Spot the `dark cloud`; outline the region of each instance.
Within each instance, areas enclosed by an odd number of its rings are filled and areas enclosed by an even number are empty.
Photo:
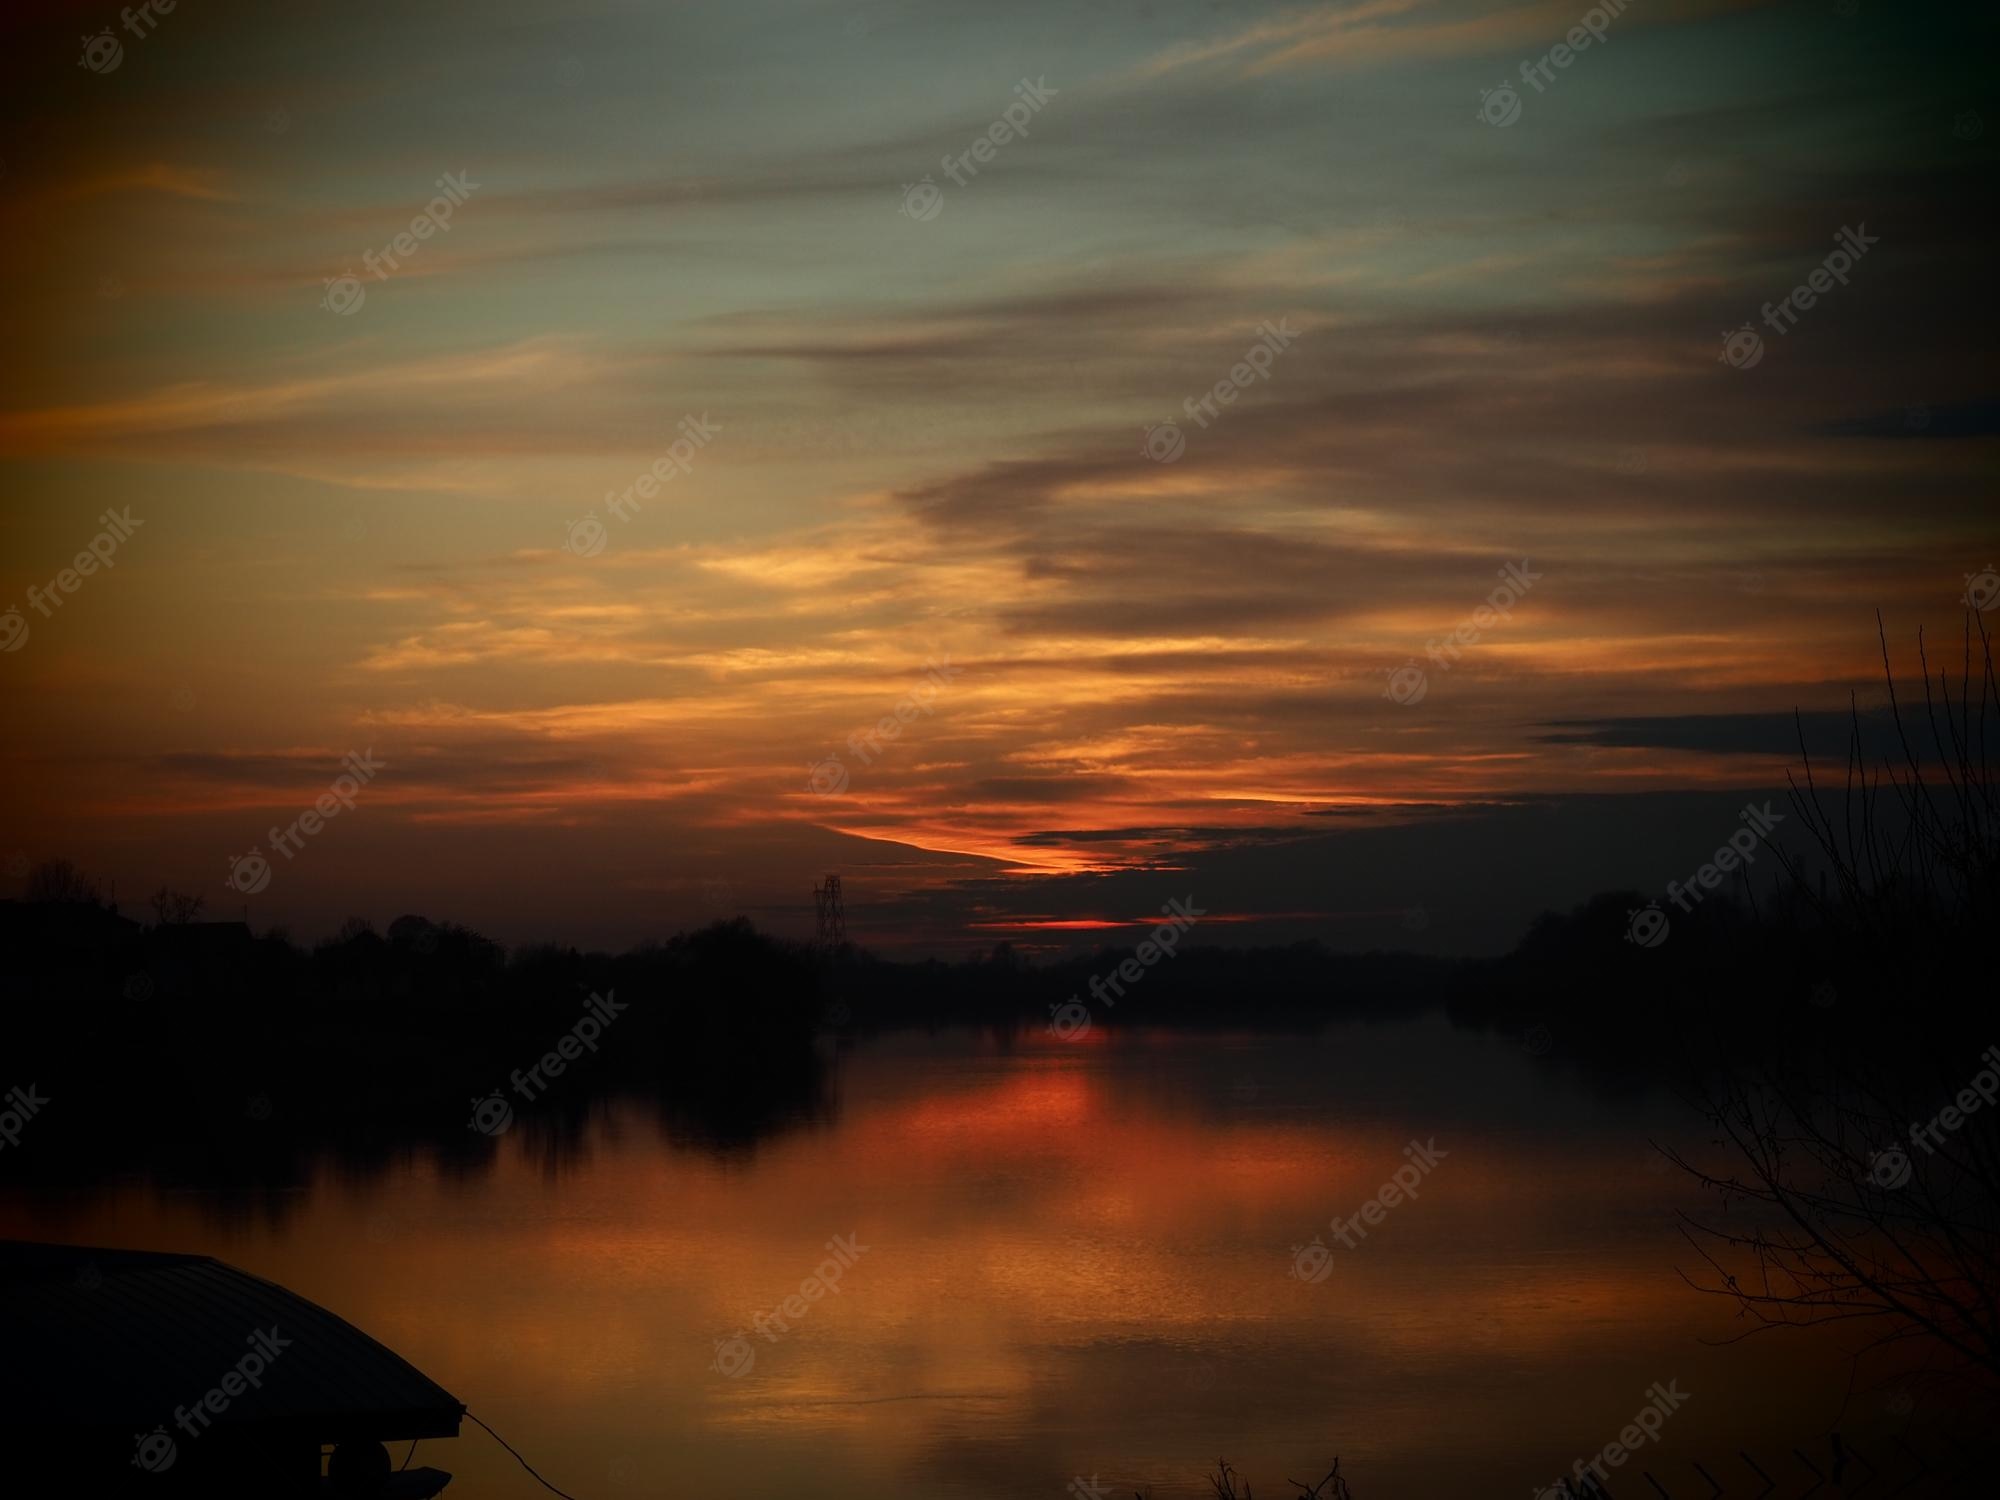
[[[1864,437],[1919,440],[1958,439],[2000,435],[2000,398],[1940,404],[1916,403],[1900,410],[1839,419],[1824,424],[1819,430],[1833,436]]]
[[[1686,714],[1656,717],[1630,717],[1590,721],[1555,721],[1534,738],[1541,743],[1587,745],[1610,748],[1683,750],[1720,754],[1799,755],[1802,748],[1816,759],[1845,761],[1849,745],[1858,737],[1864,753],[1872,762],[1896,751],[1894,724],[1888,709],[1869,709],[1850,714],[1833,711],[1803,711],[1792,713]],[[1918,741],[1929,739],[1926,732],[1912,725]]]
[[[1194,925],[1191,943],[1237,944],[1318,939],[1346,949],[1386,948],[1460,954],[1504,952],[1541,911],[1566,909],[1606,890],[1664,893],[1667,880],[1685,881],[1740,824],[1739,811],[1752,801],[1783,817],[1776,834],[1789,850],[1807,845],[1782,786],[1618,795],[1551,796],[1458,811],[1447,817],[1358,826],[1296,839],[1230,841],[1231,830],[1217,830],[1214,845],[1175,853],[1169,869],[1136,869],[1069,876],[982,876],[895,898],[877,917],[938,939],[964,931],[965,912],[975,908],[984,920],[1144,916],[1170,897],[1190,897],[1216,919]],[[1747,867],[1755,888],[1767,894],[1784,877],[1774,856]],[[1120,939],[1086,933],[1042,939],[1077,948]],[[1405,925],[1404,915],[1421,906],[1430,920],[1419,932]]]

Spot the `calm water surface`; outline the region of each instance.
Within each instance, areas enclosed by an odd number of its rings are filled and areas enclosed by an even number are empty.
[[[891,1036],[861,1044],[840,1061],[834,1119],[725,1160],[665,1144],[641,1107],[607,1109],[579,1158],[554,1162],[526,1117],[501,1138],[490,1169],[446,1173],[425,1156],[363,1182],[331,1173],[250,1213],[202,1195],[132,1187],[56,1205],[0,1200],[0,1233],[212,1254],[285,1284],[355,1322],[445,1385],[579,1500],[662,1495],[1068,1497],[1076,1480],[1190,1496],[1220,1454],[1271,1496],[1337,1452],[1365,1498],[1480,1494],[1520,1499],[1617,1437],[1659,1380],[1690,1395],[1637,1465],[1680,1480],[1689,1461],[1821,1441],[1839,1408],[1849,1371],[1823,1341],[1704,1346],[1737,1330],[1729,1306],[1686,1289],[1675,1269],[1696,1264],[1671,1216],[1697,1197],[1653,1160],[1646,1139],[1679,1130],[1678,1105],[1552,1065],[1515,1045],[1422,1019],[1297,1036],[1130,1033],[1065,1042],[1040,1032],[1003,1042],[975,1032]],[[457,1442],[423,1444],[417,1460],[453,1470],[461,1497],[542,1494],[470,1424]],[[1372,1198],[1417,1139],[1444,1154],[1418,1191],[1347,1249],[1328,1230]],[[866,1247],[838,1287],[770,1340],[751,1321],[798,1291],[839,1235]]]

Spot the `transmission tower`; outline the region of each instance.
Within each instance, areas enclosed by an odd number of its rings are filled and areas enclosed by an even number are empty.
[[[814,890],[817,924],[817,943],[824,948],[835,948],[844,944],[846,939],[840,875],[828,874],[823,885],[815,886]]]

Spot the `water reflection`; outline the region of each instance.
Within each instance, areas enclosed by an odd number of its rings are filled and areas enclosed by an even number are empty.
[[[1599,1090],[1518,1048],[1428,1020],[1336,1026],[1310,1038],[1130,1032],[1075,1046],[1038,1032],[879,1036],[850,1052],[793,1128],[700,1146],[674,1111],[634,1101],[525,1121],[496,1139],[319,1165],[291,1192],[248,1198],[135,1186],[0,1207],[5,1234],[218,1254],[346,1315],[464,1398],[558,1484],[586,1498],[655,1495],[663,1482],[730,1493],[1064,1495],[1075,1478],[1190,1495],[1221,1453],[1263,1490],[1340,1455],[1366,1496],[1533,1489],[1618,1436],[1656,1381],[1677,1380],[1691,1400],[1668,1420],[1645,1466],[1685,1474],[1690,1458],[1817,1439],[1839,1412],[1848,1370],[1825,1335],[1723,1350],[1697,1341],[1730,1334],[1729,1309],[1685,1289],[1670,1217],[1690,1189],[1650,1168],[1647,1138],[1680,1128],[1671,1100]],[[1434,1141],[1441,1156],[1414,1198],[1387,1209],[1350,1250],[1327,1232],[1378,1194],[1413,1140]],[[527,1494],[513,1463],[472,1429],[430,1456],[472,1493]],[[859,1248],[829,1294],[799,1295],[840,1235]],[[1329,1249],[1323,1276],[1297,1275],[1293,1250],[1319,1234]],[[742,1374],[723,1351],[740,1337],[754,1356]]]

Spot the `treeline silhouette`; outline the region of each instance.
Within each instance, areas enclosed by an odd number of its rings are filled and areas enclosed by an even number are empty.
[[[417,1143],[469,1171],[491,1156],[498,1135],[474,1127],[479,1102],[497,1094],[513,1107],[508,1129],[523,1130],[557,1162],[581,1140],[592,1108],[611,1096],[647,1100],[669,1136],[725,1152],[828,1110],[826,1059],[813,1043],[823,1005],[817,971],[806,953],[730,921],[617,956],[539,945],[509,953],[468,928],[408,915],[380,934],[359,920],[307,951],[280,932],[255,936],[244,923],[185,920],[138,924],[86,891],[57,898],[0,903],[0,1073],[49,1099],[31,1144],[0,1159],[7,1180],[56,1185],[139,1168],[161,1182],[267,1186],[294,1181],[317,1154],[362,1171]],[[585,1018],[604,1016],[589,1048],[570,1061],[558,1051]],[[562,1076],[525,1077],[552,1053]]]
[[[1033,964],[1004,943],[977,959],[909,961],[777,940],[737,918],[614,956],[543,944],[510,952],[466,927],[409,914],[379,933],[359,919],[308,951],[283,932],[202,920],[201,901],[162,889],[146,922],[123,915],[75,865],[51,860],[31,871],[23,899],[0,903],[0,1086],[32,1085],[52,1102],[28,1149],[0,1153],[0,1180],[63,1185],[136,1169],[164,1182],[286,1184],[322,1154],[361,1169],[419,1143],[473,1172],[496,1150],[477,1107],[496,1095],[553,1166],[580,1147],[591,1112],[613,1098],[644,1100],[671,1139],[727,1153],[831,1114],[831,1058],[845,1040],[888,1028],[979,1025],[1005,1041],[1034,1030],[1066,1040],[1130,1026],[1313,1028],[1335,1017],[1395,1017],[1430,1009],[1505,1038],[1609,1091],[1650,1080],[1702,1088],[1723,1072],[1817,1057],[1866,1067],[1871,1087],[1922,1096],[1959,1074],[1984,1045],[2000,889],[2000,814],[1986,767],[1987,726],[2000,701],[1984,631],[1954,685],[1923,670],[1929,753],[1920,755],[1896,705],[1901,765],[1866,762],[1859,715],[1838,796],[1808,762],[1794,781],[1792,806],[1805,842],[1745,871],[1687,911],[1637,891],[1614,892],[1536,920],[1509,954],[1480,960],[1330,951],[1318,943],[1226,949],[1196,931],[1176,955],[1141,961],[1129,945]],[[528,1098],[511,1085],[578,1028],[596,995],[621,1007],[589,1048]],[[1094,985],[1130,959],[1142,972],[1113,1006]]]
[[[1564,916],[1547,915],[1502,959],[1454,960],[1384,952],[1338,954],[1315,942],[1252,949],[1194,945],[1147,965],[1115,1005],[1094,997],[1091,981],[1114,975],[1135,949],[1121,945],[1038,965],[1002,945],[977,959],[897,961],[848,945],[829,951],[764,935],[739,917],[614,956],[546,944],[509,951],[464,926],[405,915],[379,933],[359,919],[310,949],[238,922],[203,922],[195,905],[163,892],[148,923],[125,917],[71,866],[55,861],[35,871],[29,899],[0,903],[0,1087],[31,1084],[52,1102],[28,1149],[0,1158],[4,1180],[62,1185],[135,1169],[162,1183],[267,1187],[295,1181],[317,1155],[363,1171],[416,1144],[469,1172],[491,1158],[497,1138],[479,1127],[479,1102],[496,1095],[554,1165],[581,1145],[592,1111],[614,1098],[644,1100],[671,1139],[725,1153],[830,1115],[832,1053],[847,1040],[900,1027],[979,1026],[999,1037],[1083,1042],[1089,1032],[1148,1026],[1310,1029],[1336,1017],[1392,1018],[1443,1007],[1458,1024],[1492,1030],[1553,1059],[1583,1063],[1608,1088],[1658,1067],[1667,1040],[1714,1007],[1750,996],[1805,1009],[1828,981],[1819,947],[1803,927],[1774,942],[1778,927],[1720,899],[1675,922],[1670,941],[1650,950],[1625,939],[1637,893],[1607,894]],[[591,1013],[591,997],[609,998],[616,1012],[559,1076],[516,1085]]]

